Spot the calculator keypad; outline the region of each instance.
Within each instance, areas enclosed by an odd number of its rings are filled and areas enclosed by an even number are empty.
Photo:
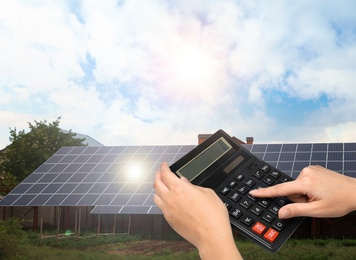
[[[271,244],[276,241],[281,232],[287,224],[288,220],[282,220],[278,218],[278,212],[280,208],[290,202],[286,197],[268,198],[255,198],[249,194],[249,191],[261,187],[266,187],[292,180],[292,178],[262,162],[258,161],[253,163],[242,173],[241,172],[233,174],[221,187],[219,195],[225,204],[229,211],[230,216],[237,225],[241,225],[258,236],[266,242]]]

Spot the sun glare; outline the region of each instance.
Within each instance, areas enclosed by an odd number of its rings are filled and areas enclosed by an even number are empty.
[[[213,62],[207,53],[195,48],[186,48],[176,53],[174,58],[172,61],[172,73],[178,82],[182,84],[200,84],[204,82],[213,72]]]
[[[143,170],[141,166],[137,164],[132,164],[127,167],[127,173],[130,179],[133,180],[139,180],[143,173]]]
[[[182,43],[171,50],[173,51],[163,58],[160,65],[161,82],[164,86],[163,90],[167,92],[171,96],[178,99],[183,98],[200,98],[204,96],[206,97],[209,92],[212,96],[221,87],[223,75],[224,75],[223,69],[224,67],[223,60],[218,57],[213,49],[203,48],[194,44]]]

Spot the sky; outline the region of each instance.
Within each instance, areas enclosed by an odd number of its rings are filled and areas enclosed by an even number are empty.
[[[9,144],[10,129],[28,130],[28,122],[47,120],[51,122],[60,117],[60,128],[90,136],[105,145],[152,145],[197,144],[199,134],[209,134],[221,129],[238,138],[254,137],[255,143],[332,142],[356,142],[356,11],[356,1],[350,0],[250,1],[216,0],[130,0],[76,1],[0,0],[0,149]]]

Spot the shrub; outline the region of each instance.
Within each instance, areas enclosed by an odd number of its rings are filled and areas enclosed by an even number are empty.
[[[22,227],[17,219],[10,219],[6,221],[0,221],[0,259],[7,259],[17,255],[23,250],[23,246],[26,244],[27,236],[26,232],[22,230]]]

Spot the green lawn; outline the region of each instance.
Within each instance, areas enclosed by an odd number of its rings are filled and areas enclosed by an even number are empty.
[[[195,250],[187,252],[173,252],[169,247],[152,250],[149,248],[122,256],[122,249],[129,249],[133,244],[141,242],[138,238],[134,242],[131,238],[127,241],[110,241],[110,239],[95,239],[78,241],[68,240],[66,242],[59,241],[57,245],[25,245],[21,253],[11,259],[46,259],[50,260],[63,259],[98,259],[102,260],[111,259],[199,259],[197,251]],[[237,241],[237,245],[244,259],[355,259],[356,255],[356,240],[289,240],[278,253],[270,253],[262,249],[248,241]],[[120,254],[116,254],[116,252],[121,252]]]

